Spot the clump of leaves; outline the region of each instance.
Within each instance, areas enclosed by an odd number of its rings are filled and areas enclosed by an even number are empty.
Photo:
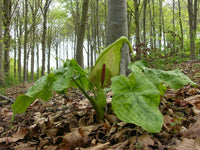
[[[73,87],[79,88],[90,102],[94,108],[98,119],[104,119],[104,110],[106,103],[106,97],[103,89],[111,85],[111,89],[113,93],[112,108],[114,112],[120,120],[140,126],[151,133],[160,132],[163,124],[163,116],[159,110],[158,107],[160,100],[160,96],[164,94],[168,85],[172,88],[177,89],[189,83],[195,85],[188,77],[178,70],[166,71],[148,68],[146,61],[138,61],[129,65],[129,69],[132,71],[128,77],[119,74],[120,70],[121,52],[121,48],[124,43],[128,44],[130,49],[132,49],[127,37],[121,37],[116,41],[105,49],[98,58],[94,67],[89,74],[82,69],[74,59],[70,60],[67,60],[61,68],[48,75],[41,78],[31,87],[25,95],[18,96],[15,102],[12,106],[13,113],[15,114],[25,112],[27,108],[36,98],[40,98],[45,101],[50,99],[53,91],[60,93],[66,92],[68,88]],[[92,97],[87,94],[87,90],[94,92],[94,97]]]

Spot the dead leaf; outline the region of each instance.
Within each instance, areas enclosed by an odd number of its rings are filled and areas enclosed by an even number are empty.
[[[28,133],[28,129],[26,128],[22,128],[21,130],[21,127],[18,131],[11,136],[9,137],[0,138],[0,143],[4,142],[8,143],[13,142],[15,142],[19,140],[24,138],[27,134]]]
[[[110,143],[111,142],[106,142],[108,143],[99,144],[95,146],[91,146],[87,148],[80,148],[80,150],[106,150],[108,146]]]
[[[200,137],[200,120],[196,121],[184,134],[183,137],[188,138],[193,138]]]
[[[198,146],[193,139],[190,139],[184,138],[180,144],[174,149],[177,150],[199,150],[200,146],[199,148],[199,144]]]
[[[83,144],[84,143],[83,138],[81,134],[82,134],[82,130],[81,128],[79,129],[77,128],[75,129],[71,132],[66,134],[63,138],[63,139],[62,143],[66,145],[67,144],[70,148],[81,147]]]

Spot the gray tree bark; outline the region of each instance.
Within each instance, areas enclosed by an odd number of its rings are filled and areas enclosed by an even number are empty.
[[[184,41],[183,43],[184,39],[182,38],[184,38],[183,33],[183,28],[182,21],[181,17],[182,19],[181,11],[181,7],[180,0],[178,0],[179,16],[179,21],[181,32],[181,50],[183,50],[184,46]]]
[[[3,63],[3,50],[2,35],[2,0],[0,0],[0,86],[4,87],[3,86],[5,85],[4,78]]]
[[[135,16],[135,23],[136,29],[135,27],[136,41],[136,58],[134,59],[139,60],[141,59],[141,50],[139,45],[140,43],[140,30],[139,19],[140,21],[139,12],[139,5],[140,5],[138,1],[139,0],[134,0],[134,4]]]
[[[44,8],[40,10],[42,10],[43,20],[43,26],[42,41],[42,63],[41,76],[44,76],[45,74],[45,69],[46,53],[46,39],[47,23],[47,13],[50,5],[52,1],[53,0],[46,0],[45,3]]]
[[[11,0],[3,0],[3,8],[4,12],[3,13],[4,17],[3,21],[4,27],[5,28],[4,31],[4,70],[5,76],[9,77],[10,62],[9,58],[10,46],[10,38],[11,38],[10,34],[10,30],[11,14]]]
[[[24,39],[24,64],[23,69],[24,67],[23,72],[23,82],[26,83],[28,82],[27,65],[27,44],[28,40],[27,42],[28,36],[28,28],[27,30],[28,26],[27,28],[28,24],[28,3],[29,2],[25,1],[25,23],[24,28],[25,32]]]
[[[106,46],[108,46],[109,45],[122,36],[124,36],[128,37],[128,33],[127,16],[127,1],[125,0],[108,0],[108,15],[107,19],[106,36]],[[130,61],[128,45],[126,44],[124,44],[121,50],[121,55],[120,70],[120,74],[124,74],[124,75],[128,74],[129,71],[128,71],[127,67]]]
[[[87,24],[88,8],[89,4],[89,0],[83,0],[82,12],[82,16],[79,31],[78,29],[77,42],[76,58],[76,59],[78,63],[81,67],[84,67],[83,52],[83,46],[85,34],[85,32]]]
[[[197,14],[196,16],[197,11],[196,6],[193,5],[197,4],[197,0],[188,0],[188,7],[189,21],[190,37],[190,56],[191,60],[195,60],[195,45],[196,29],[196,18]]]

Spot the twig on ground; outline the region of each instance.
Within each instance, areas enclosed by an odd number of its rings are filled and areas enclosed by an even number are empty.
[[[0,94],[0,98],[6,100],[7,100],[12,103],[16,102],[14,100],[9,98],[5,96]]]

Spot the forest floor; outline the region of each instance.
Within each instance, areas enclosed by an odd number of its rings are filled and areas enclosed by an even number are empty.
[[[13,114],[11,108],[11,103],[5,99],[0,100],[0,150],[68,150],[72,149],[79,150],[140,150],[200,150],[200,86],[193,87],[187,85],[178,90],[168,89],[165,95],[161,99],[159,108],[164,117],[164,122],[163,127],[160,133],[149,133],[141,128],[131,124],[118,120],[114,114],[106,112],[104,120],[99,122],[95,118],[95,113],[87,99],[83,96],[79,90],[72,88],[69,89],[67,95],[62,95],[54,94],[50,101],[46,102],[35,100],[24,114],[16,114],[14,122],[10,121]],[[200,85],[200,61],[190,62],[180,64],[173,67],[177,68],[177,67],[199,85]],[[19,95],[24,94],[32,84],[21,85],[13,86],[5,90],[5,96],[14,99]],[[107,102],[109,108],[112,97],[112,92],[107,92]]]

